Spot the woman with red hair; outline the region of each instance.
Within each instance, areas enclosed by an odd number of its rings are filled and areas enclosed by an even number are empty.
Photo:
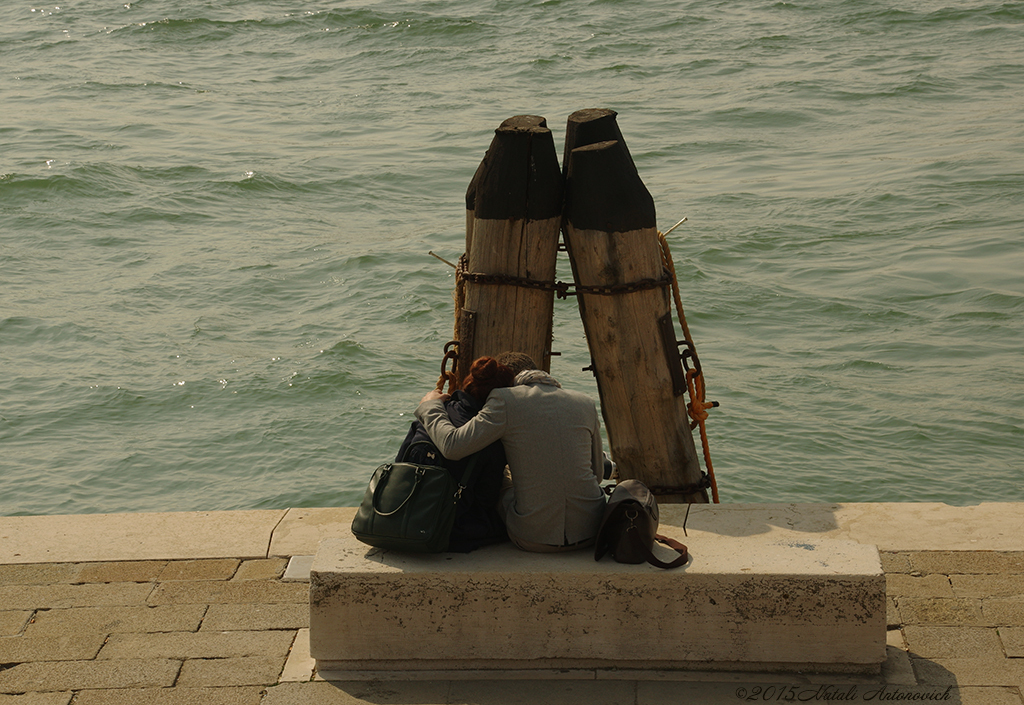
[[[501,509],[508,535],[516,546],[526,551],[547,552],[574,551],[594,544],[606,503],[600,484],[604,471],[599,415],[595,403],[586,394],[566,389],[524,353],[504,353],[497,358],[513,370],[520,367],[513,387],[492,389],[481,411],[460,426],[453,425],[446,411],[448,396],[433,389],[423,397],[415,412],[436,447],[450,458],[458,459],[501,441],[509,468],[509,482],[501,492]]]
[[[482,546],[508,540],[505,526],[497,509],[506,460],[504,449],[500,440],[479,451],[476,471],[456,505],[456,517],[449,544],[448,551],[467,552]],[[474,361],[460,389],[455,391],[443,404],[453,426],[461,427],[479,412],[493,389],[512,386],[514,379],[512,370],[491,357],[481,357]],[[444,466],[458,482],[464,471],[472,456],[455,461],[444,457],[433,444],[423,425],[417,420],[412,424],[395,460]]]

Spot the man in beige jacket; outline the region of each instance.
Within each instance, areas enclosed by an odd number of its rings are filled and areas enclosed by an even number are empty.
[[[457,460],[484,448],[496,440],[502,440],[508,462],[511,481],[501,494],[501,509],[510,538],[523,550],[542,552],[572,550],[592,545],[606,503],[600,483],[604,471],[598,414],[594,402],[586,395],[565,389],[547,373],[537,369],[526,369],[516,375],[516,386],[492,390],[479,414],[457,429],[450,421],[442,403],[447,396],[434,390],[424,396],[415,413],[439,450],[448,458]],[[522,366],[536,368],[532,361]]]

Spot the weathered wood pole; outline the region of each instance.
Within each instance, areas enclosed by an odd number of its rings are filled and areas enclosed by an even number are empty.
[[[609,109],[592,108],[575,111],[568,117],[562,165],[563,177],[567,177],[572,150],[579,147],[599,142],[612,140],[620,142],[631,163],[632,159],[616,120],[617,113]]]
[[[550,370],[553,300],[563,193],[563,182],[552,135],[542,116],[517,116],[505,120],[498,129],[467,190],[466,252],[460,286],[464,286],[463,305],[458,314],[457,336],[460,350],[455,372],[461,381],[467,373],[473,359],[514,349],[529,354],[544,370]]]
[[[607,434],[620,479],[639,479],[658,493],[659,502],[708,502],[707,491],[699,487],[701,471],[686,409],[685,384],[680,384],[682,369],[672,316],[671,295],[663,265],[653,200],[639,176],[623,141],[611,140],[570,148],[566,186],[565,228],[566,242],[577,286],[578,302],[597,380]]]

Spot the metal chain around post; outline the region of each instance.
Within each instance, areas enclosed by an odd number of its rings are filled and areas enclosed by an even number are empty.
[[[708,416],[707,410],[718,406],[718,402],[707,402],[705,398],[705,384],[702,370],[686,320],[674,265],[666,236],[688,219],[683,218],[665,232],[658,231],[664,273],[662,277],[606,286],[571,284],[559,281],[544,281],[509,275],[466,272],[468,264],[465,254],[460,257],[458,264],[454,265],[431,252],[429,254],[454,267],[456,273],[455,300],[455,335],[457,339],[459,314],[465,301],[465,283],[514,286],[537,290],[552,291],[561,299],[580,294],[613,295],[670,286],[687,350],[684,354],[684,364],[687,368],[686,379],[690,402],[686,410],[691,420],[690,429],[699,428],[705,465],[714,503],[720,503],[710,452],[705,423]],[[450,392],[459,386],[455,373],[447,368],[447,362],[458,360],[458,340],[454,340],[445,345],[437,389],[441,391],[447,382]],[[693,370],[686,364],[687,358],[693,359]]]

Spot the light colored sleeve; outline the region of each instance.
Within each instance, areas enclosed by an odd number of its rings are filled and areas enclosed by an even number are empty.
[[[433,400],[421,403],[415,411],[416,417],[424,426],[432,441],[447,459],[458,460],[481,450],[502,437],[506,423],[505,401],[491,394],[480,412],[461,427],[455,427],[451,422],[441,400]]]

